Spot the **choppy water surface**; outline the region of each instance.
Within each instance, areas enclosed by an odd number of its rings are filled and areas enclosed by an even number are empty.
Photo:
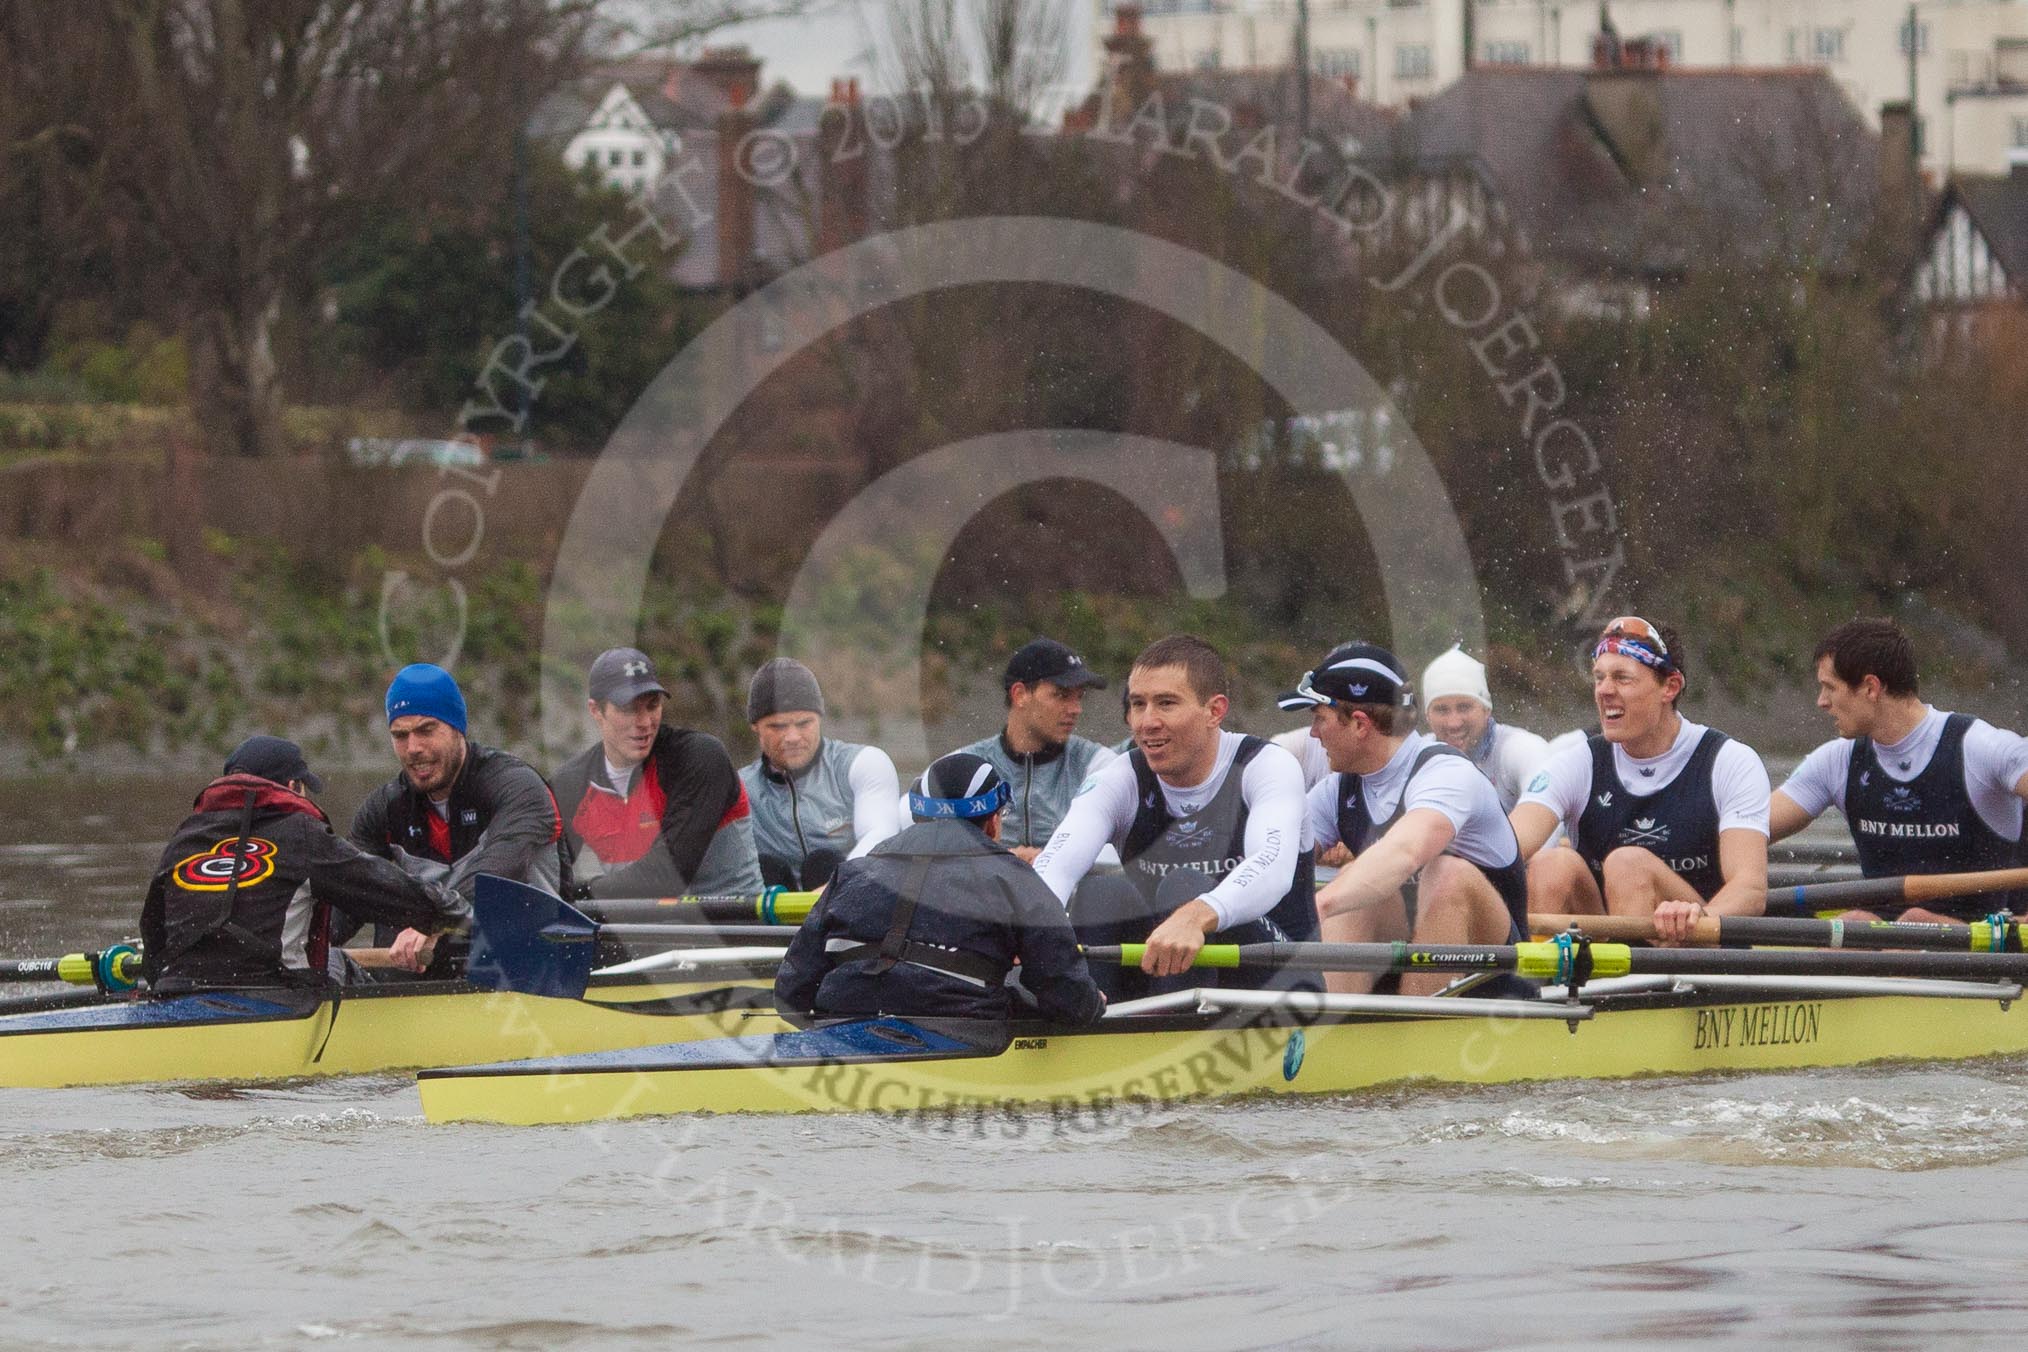
[[[1067,1347],[1716,1345],[1892,1348],[2016,1344],[2028,1296],[2026,1066],[2009,1063],[1725,1079],[1403,1092],[1341,1099],[1166,1108],[1106,1125],[1031,1117],[940,1127],[878,1119],[703,1119],[528,1130],[424,1125],[412,1085],[397,1077],[219,1089],[0,1091],[1,1344],[57,1347],[357,1345],[512,1348],[759,1344]],[[194,785],[0,784],[0,950],[22,956],[105,942],[130,930],[141,882]]]

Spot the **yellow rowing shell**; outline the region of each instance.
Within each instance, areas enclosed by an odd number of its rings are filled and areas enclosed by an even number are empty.
[[[433,1122],[561,1123],[691,1112],[793,1113],[871,1111],[951,1115],[1023,1104],[1096,1114],[1118,1105],[1239,1095],[1337,1093],[1413,1081],[1472,1084],[1833,1067],[1887,1060],[1960,1059],[2028,1051],[2028,1012],[1995,999],[1941,999],[1888,995],[1732,999],[1678,996],[1599,999],[1587,1021],[1504,1018],[1323,1016],[1307,1025],[1287,1012],[1113,1018],[1090,1030],[1026,1028],[987,1042],[971,1030],[919,1020],[881,1019],[797,1033],[501,1065],[426,1071],[418,1081],[425,1115]]]
[[[767,1000],[771,974],[715,974],[707,981],[673,974],[597,983],[581,1001],[479,990],[451,981],[349,989],[340,1001],[276,993],[225,993],[107,1003],[0,1017],[0,1088],[57,1087],[196,1080],[249,1081],[382,1072],[520,1057],[563,1055],[789,1027],[772,1016]]]

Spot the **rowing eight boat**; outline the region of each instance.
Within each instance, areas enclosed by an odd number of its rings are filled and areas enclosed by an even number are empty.
[[[418,1080],[425,1114],[433,1122],[556,1123],[688,1112],[981,1112],[1019,1104],[1101,1114],[1117,1105],[1248,1094],[1336,1093],[1407,1081],[1471,1084],[1840,1066],[1899,1059],[1955,1059],[2028,1052],[2028,1013],[2016,1007],[2019,984],[1866,978],[1646,977],[1593,982],[1579,1003],[1372,996],[1308,996],[1248,991],[1192,991],[1119,1006],[1090,1030],[883,1018],[795,1032],[424,1072]]]

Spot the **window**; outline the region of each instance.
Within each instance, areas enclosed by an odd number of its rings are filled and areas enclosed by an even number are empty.
[[[1219,69],[1221,64],[1221,55],[1217,47],[1200,51],[1196,55],[1193,63],[1196,69],[1206,71],[1213,71]]]
[[[1522,41],[1490,41],[1485,46],[1485,59],[1489,64],[1504,65],[1528,65],[1530,60],[1530,44]]]
[[[1681,64],[1683,52],[1683,38],[1680,30],[1661,30],[1651,35],[1651,40],[1665,54],[1667,62],[1672,66]]]
[[[1428,79],[1432,72],[1431,48],[1426,44],[1400,44],[1396,49],[1395,76],[1400,79]]]
[[[1916,24],[1914,34],[1914,54],[1920,56],[1928,55],[1930,47],[1930,31],[1928,22]],[[1904,19],[1899,28],[1899,50],[1904,57],[1911,54],[1911,40],[1910,21]]]
[[[2028,117],[2017,116],[2012,119],[2011,145],[2015,148],[2028,148]]]
[[[1361,52],[1355,48],[1318,48],[1313,53],[1313,68],[1316,74],[1326,77],[1343,77],[1358,78],[1361,73]]]
[[[644,149],[636,149],[631,152],[631,162],[632,166],[637,168],[645,166],[646,161],[646,157]]]
[[[1844,30],[1840,28],[1818,28],[1813,33],[1812,54],[1814,61],[1828,63],[1842,62],[1844,58]]]
[[[623,162],[623,154],[622,150],[616,148],[608,150],[608,158],[607,162],[609,167],[619,167]]]
[[[1732,64],[1745,64],[1745,36],[1743,28],[1735,26],[1730,30],[1729,59]]]
[[[1786,59],[1792,63],[1800,61],[1802,52],[1802,30],[1790,29],[1786,33]]]

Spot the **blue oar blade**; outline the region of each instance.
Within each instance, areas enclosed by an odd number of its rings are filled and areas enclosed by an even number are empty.
[[[595,959],[597,926],[587,917],[553,894],[509,879],[482,874],[476,880],[472,942],[466,979],[479,987],[559,998],[576,999],[584,994]]]

